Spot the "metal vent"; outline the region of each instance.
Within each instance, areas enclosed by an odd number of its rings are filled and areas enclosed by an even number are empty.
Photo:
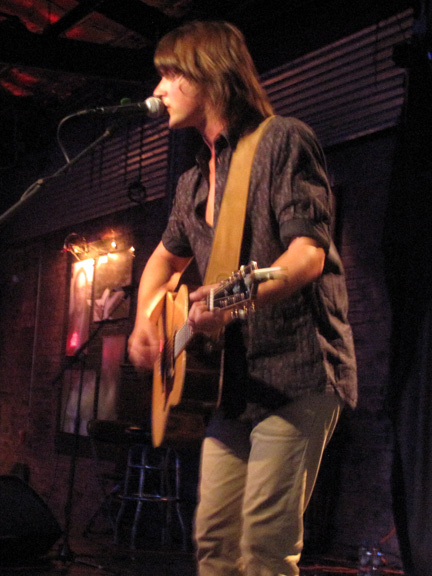
[[[280,67],[263,76],[263,82],[277,113],[286,116],[294,116],[308,123],[316,132],[321,143],[325,147],[395,126],[400,116],[404,93],[404,71],[396,67],[392,58],[393,47],[410,36],[413,22],[412,9],[370,27]]]

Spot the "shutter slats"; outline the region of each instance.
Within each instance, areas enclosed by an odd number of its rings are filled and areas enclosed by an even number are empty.
[[[127,131],[120,132],[84,157],[66,173],[55,181],[48,182],[42,191],[32,199],[30,203],[22,209],[14,227],[14,238],[23,239],[39,236],[53,231],[136,206],[128,197],[128,185],[139,180],[145,185],[147,201],[163,197],[166,193],[168,169],[168,151],[169,133],[166,120],[159,120],[128,127]]]
[[[397,125],[402,105],[404,92],[404,71],[396,67],[392,58],[393,47],[410,35],[413,21],[412,10],[407,11],[343,39],[278,68],[264,77],[263,82],[277,113],[287,116],[295,116],[312,125],[324,147]]]
[[[396,67],[392,58],[393,47],[410,36],[413,23],[412,9],[404,12],[275,69],[263,76],[262,80],[277,113],[287,116],[296,116],[311,125],[324,147],[343,142],[395,126],[399,120],[404,96],[404,71]],[[137,125],[130,125],[85,157],[66,174],[55,182],[51,182],[21,213],[12,232],[17,239],[26,239],[135,206],[127,196],[129,184],[140,181],[145,188],[147,201],[163,197],[168,187],[168,156],[169,132],[166,120],[142,121]]]

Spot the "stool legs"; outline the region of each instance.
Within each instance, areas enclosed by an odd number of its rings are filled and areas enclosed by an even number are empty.
[[[130,547],[135,550],[136,546],[136,538],[138,526],[144,502],[143,498],[145,486],[147,467],[147,447],[143,446],[141,449],[139,469],[139,482],[137,496],[137,501],[133,524],[131,534],[131,540]]]
[[[186,531],[180,505],[180,458],[175,450],[168,448],[163,458],[162,464],[164,472],[161,475],[161,494],[166,496],[161,498],[166,508],[165,513],[165,521],[162,530],[162,543],[171,544],[172,509],[172,504],[175,505],[177,517],[182,533],[182,549],[186,551]],[[170,472],[171,462],[174,462],[174,490],[172,490]]]
[[[135,502],[135,511],[131,534],[130,548],[135,550],[137,533],[144,503],[157,503],[160,507],[165,508],[161,530],[162,534],[162,544],[171,543],[172,513],[172,504],[176,506],[176,512],[182,535],[182,547],[186,550],[186,532],[180,505],[180,460],[176,451],[170,448],[162,449],[153,449],[149,446],[135,444],[129,448],[123,495],[120,495],[121,505],[116,518],[114,537],[115,544],[119,544],[120,528],[128,502]],[[172,474],[174,482],[174,487],[171,480]],[[157,481],[152,484],[149,480]]]

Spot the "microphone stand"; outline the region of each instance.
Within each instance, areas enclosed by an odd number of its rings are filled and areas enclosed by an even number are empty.
[[[83,345],[77,350],[53,381],[52,384],[56,384],[66,371],[79,361],[80,363],[80,377],[78,389],[78,395],[75,414],[73,432],[73,442],[69,470],[66,499],[64,507],[64,515],[65,523],[63,533],[63,545],[59,554],[59,558],[62,562],[75,561],[75,556],[70,547],[69,541],[71,526],[71,520],[73,504],[73,490],[75,482],[76,464],[79,445],[79,433],[81,421],[81,404],[83,388],[85,368],[85,358],[84,351],[99,333],[106,322],[102,321]],[[100,568],[98,565],[93,567]]]
[[[69,158],[60,142],[60,146],[65,157],[66,157],[67,163],[52,175],[45,178],[39,179],[30,186],[16,203],[0,216],[0,226],[11,216],[21,208],[25,202],[35,195],[48,181],[54,180],[65,173],[71,167],[90,151],[107,139],[128,120],[128,112],[132,111],[140,110],[144,111],[149,117],[154,119],[159,118],[163,115],[165,108],[161,100],[155,97],[149,97],[144,103],[134,104],[121,104],[119,106],[80,111],[63,118],[58,126],[58,132],[63,123],[71,118],[82,116],[90,112],[92,113],[103,114],[107,112],[124,114],[123,121],[119,120],[109,128],[91,144],[73,158]]]
[[[99,137],[83,150],[65,164],[52,175],[37,180],[26,190],[18,201],[0,216],[0,226],[19,210],[23,207],[25,203],[38,193],[45,185],[47,183],[54,180],[63,175],[82,158],[95,148],[113,135],[123,124],[119,121],[106,129]]]
[[[73,502],[73,492],[75,481],[76,465],[79,443],[79,433],[81,421],[81,403],[84,379],[85,358],[84,352],[106,324],[112,321],[109,317],[102,319],[95,330],[91,334],[86,342],[81,345],[52,381],[52,385],[56,384],[68,369],[73,366],[76,362],[80,361],[80,377],[77,402],[74,422],[73,437],[73,442],[68,479],[66,500],[64,510],[65,524],[63,534],[63,543],[58,557],[61,562],[72,562],[98,569],[104,569],[102,566],[76,560],[76,556],[71,549],[69,541],[70,537],[71,521]],[[132,294],[125,290],[123,299],[119,300],[110,313],[111,314]]]

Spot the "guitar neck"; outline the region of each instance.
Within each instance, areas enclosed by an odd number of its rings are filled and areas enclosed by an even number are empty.
[[[232,318],[245,318],[250,309],[253,309],[253,302],[258,284],[265,281],[282,277],[280,273],[286,268],[277,267],[257,269],[256,263],[254,261],[249,265],[243,267],[215,289],[212,289],[206,299],[206,303],[207,309],[211,311],[216,308],[233,309],[233,314]],[[192,337],[192,332],[187,322],[174,334],[174,360],[185,350]]]
[[[193,335],[192,330],[186,321],[182,327],[175,333],[173,346],[174,346],[173,353],[174,351],[174,360],[184,351],[192,338]],[[207,296],[207,309],[213,309],[213,302],[214,298],[212,292],[211,296]]]

